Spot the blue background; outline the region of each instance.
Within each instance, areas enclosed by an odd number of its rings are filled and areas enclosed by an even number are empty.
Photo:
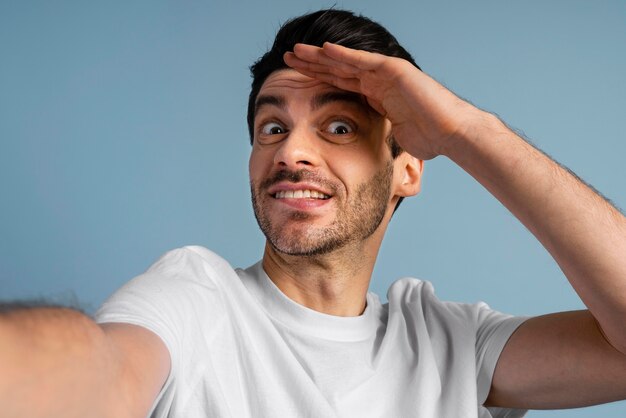
[[[248,139],[244,116],[250,80],[247,67],[268,48],[279,25],[289,17],[334,4],[326,1],[276,1],[258,2],[172,1],[48,2],[0,0],[0,299],[46,298],[65,303],[77,302],[92,312],[111,292],[140,272],[166,250],[186,244],[200,244],[215,250],[236,266],[248,266],[260,258],[263,240],[252,215],[247,177]],[[356,10],[382,23],[406,46],[427,73],[479,106],[494,112],[622,207],[626,204],[626,127],[626,1],[432,1],[337,1],[336,6]],[[441,299],[471,302],[484,300],[494,308],[515,314],[532,315],[583,307],[554,262],[523,226],[479,185],[444,157],[427,162],[422,195],[406,201],[394,218],[380,254],[371,289],[383,296],[392,280],[409,275],[433,281]],[[529,417],[625,417],[626,402],[563,412],[530,412]]]

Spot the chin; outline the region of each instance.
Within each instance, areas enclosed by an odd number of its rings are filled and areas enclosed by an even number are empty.
[[[331,233],[329,233],[329,228],[325,228],[312,231],[298,231],[292,230],[288,232],[283,228],[280,233],[266,235],[268,242],[275,251],[284,254],[294,256],[312,256],[328,254],[344,246],[348,240]]]

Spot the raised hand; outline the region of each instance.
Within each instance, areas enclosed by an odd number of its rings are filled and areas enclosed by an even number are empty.
[[[403,59],[352,49],[326,42],[322,48],[310,45],[298,44],[294,47],[294,52],[285,53],[284,60],[289,66],[303,74],[320,80],[342,89],[359,93],[365,96],[370,106],[392,122],[393,135],[400,146],[415,157],[422,159],[430,159],[444,152],[445,147],[455,138],[471,131],[471,126],[478,121],[483,112],[456,96],[440,84]]]

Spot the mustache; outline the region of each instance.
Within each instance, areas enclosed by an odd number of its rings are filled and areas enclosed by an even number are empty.
[[[282,169],[277,171],[271,176],[261,182],[260,187],[262,189],[266,189],[282,181],[288,181],[294,183],[305,181],[309,181],[322,186],[334,193],[336,192],[337,188],[335,184],[313,172],[307,169],[303,169],[294,171],[286,169]]]

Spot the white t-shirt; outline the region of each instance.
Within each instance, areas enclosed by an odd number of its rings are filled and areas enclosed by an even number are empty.
[[[441,302],[435,297],[431,283],[409,278],[397,280],[388,291],[388,303],[383,305],[376,294],[367,293],[367,308],[359,317],[338,317],[320,313],[293,302],[274,285],[259,263],[245,270],[235,270],[222,258],[202,247],[190,246],[168,252],[144,273],[123,286],[101,307],[95,316],[98,322],[123,322],[144,326],[159,335],[171,354],[171,372],[153,407],[152,417],[202,418],[213,417],[316,417],[377,417],[481,418],[523,416],[524,411],[484,408],[482,404],[488,395],[492,376],[499,354],[510,335],[523,320],[490,310],[484,303],[466,304]]]

